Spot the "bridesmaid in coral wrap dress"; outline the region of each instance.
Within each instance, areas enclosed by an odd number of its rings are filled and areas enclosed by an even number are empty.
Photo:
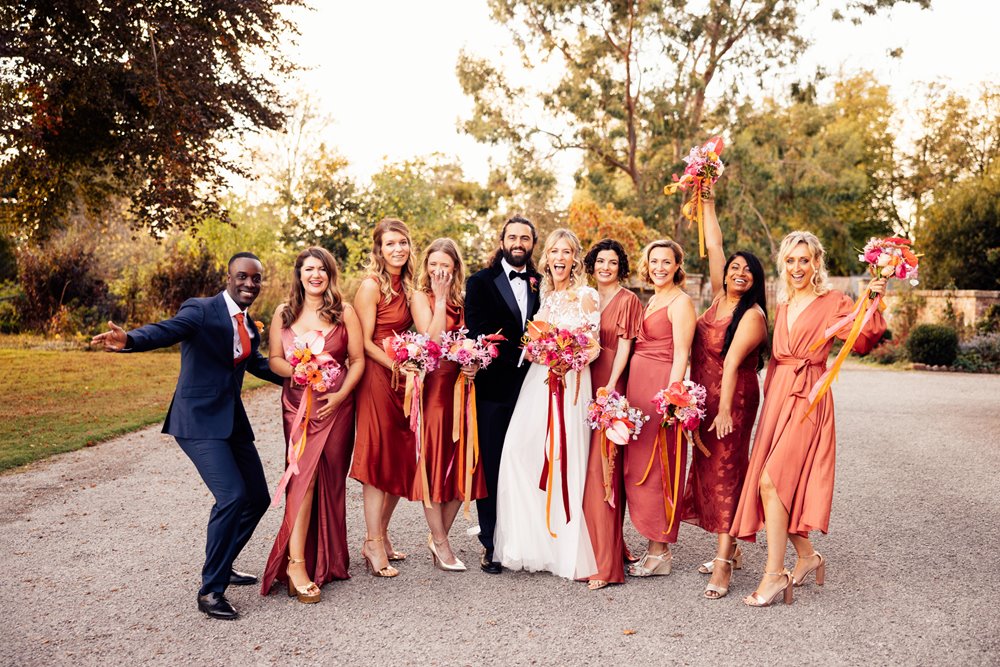
[[[828,290],[823,247],[813,233],[793,232],[784,238],[778,253],[779,294],[770,360],[765,383],[765,395],[745,483],[733,521],[732,536],[753,542],[760,527],[766,527],[768,556],[764,575],[756,591],[743,601],[750,606],[769,606],[783,591],[785,603],[791,602],[792,585],[801,585],[808,574],[815,573],[816,584],[824,583],[826,563],[807,538],[811,529],[827,532],[833,493],[836,434],[832,394],[827,393],[807,417],[809,391],[824,372],[832,340],[813,352],[808,349],[833,324],[852,310],[853,301],[838,291]],[[885,329],[885,321],[877,311],[854,345],[854,350],[863,354],[875,346]],[[784,568],[787,540],[791,539],[798,557],[792,573]],[[872,280],[865,289],[883,294],[886,280]]]
[[[459,478],[462,473],[456,459],[457,445],[453,438],[455,385],[462,373],[471,379],[475,376],[475,366],[463,368],[453,361],[442,360],[438,368],[425,377],[423,395],[423,423],[421,459],[413,483],[413,499],[424,501],[423,472],[426,471],[429,494],[424,510],[429,529],[428,546],[435,566],[444,571],[463,571],[467,568],[455,555],[449,542],[448,535],[461,506],[463,497]],[[437,341],[444,332],[455,331],[464,327],[463,287],[465,283],[464,266],[458,246],[452,239],[442,238],[432,242],[424,252],[411,309],[416,329]],[[486,489],[481,465],[477,467],[473,477],[469,501],[485,497]]]
[[[654,454],[659,418],[653,405],[653,398],[658,391],[684,378],[695,329],[696,316],[692,301],[684,292],[683,249],[673,240],[657,240],[645,247],[638,269],[639,277],[654,286],[655,291],[646,308],[643,321],[638,333],[630,366],[626,395],[630,404],[652,417],[637,439],[625,447],[624,476],[629,514],[634,526],[648,541],[647,550],[640,560],[627,569],[630,576],[668,575],[672,569],[669,543],[676,542],[680,516],[669,518],[665,504],[665,480],[659,454]],[[671,427],[666,434],[666,458],[672,467],[676,454],[676,433]],[[686,468],[686,444],[682,443],[680,471]],[[678,503],[683,494],[683,472],[678,481]],[[644,479],[648,464],[654,455],[653,463]]]
[[[636,295],[621,284],[629,275],[628,257],[620,243],[611,239],[603,239],[595,244],[584,258],[584,269],[595,278],[599,294],[601,315],[599,329],[600,354],[591,365],[591,379],[594,390],[603,387],[625,394],[628,360],[642,320],[642,304]],[[616,453],[612,471],[613,505],[606,501],[602,460],[600,431],[591,434],[589,459],[583,499],[583,510],[599,570],[590,577],[588,587],[592,590],[603,588],[609,583],[623,583],[625,549],[622,526],[624,518],[625,494],[623,479],[623,448],[612,443]]]
[[[297,414],[303,400],[310,400],[310,413],[305,423],[306,444],[297,463],[299,472],[288,477],[284,517],[264,570],[261,593],[266,596],[275,580],[288,583],[289,595],[296,595],[301,603],[311,603],[320,601],[320,587],[332,579],[348,579],[349,560],[346,535],[346,482],[354,433],[354,389],[363,374],[365,364],[360,323],[352,306],[343,303],[337,280],[337,267],[334,257],[323,248],[313,247],[302,251],[296,259],[291,293],[287,302],[278,307],[272,320],[269,345],[271,370],[282,377],[291,378],[294,369],[285,356],[297,340],[322,340],[322,350],[340,365],[340,374],[326,391],[319,394],[286,378],[281,398],[286,448],[289,439],[297,441],[302,431]]]
[[[397,389],[393,389],[393,364],[384,351],[382,342],[385,337],[408,330],[413,325],[408,303],[411,294],[414,268],[408,227],[401,220],[384,219],[375,226],[368,268],[369,276],[361,283],[355,298],[355,307],[361,321],[366,358],[365,372],[356,392],[357,412],[357,432],[354,456],[350,476],[362,483],[366,533],[362,554],[371,575],[394,578],[399,572],[388,562],[403,560],[405,555],[394,550],[388,539],[388,525],[399,498],[410,496],[416,467],[415,439],[403,410],[404,382],[399,381]]]
[[[722,234],[715,211],[711,189],[704,203],[705,236],[714,301],[698,320],[691,358],[691,380],[706,387],[706,416],[699,430],[700,439],[711,456],[706,456],[695,448],[682,509],[682,519],[717,535],[717,551],[714,558],[700,567],[699,571],[712,574],[703,596],[712,600],[727,595],[733,568],[740,566],[742,556],[729,533],[747,469],[750,441],[760,399],[758,372],[767,341],[766,291],[764,269],[759,259],[750,252],[739,251],[727,259],[723,251]]]

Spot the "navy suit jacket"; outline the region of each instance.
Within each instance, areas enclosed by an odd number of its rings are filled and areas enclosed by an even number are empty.
[[[254,436],[241,399],[241,391],[245,371],[279,385],[283,380],[269,369],[268,362],[259,352],[260,334],[251,319],[250,355],[236,366],[233,362],[234,321],[229,312],[222,292],[213,297],[187,299],[173,318],[129,331],[126,352],[141,352],[181,344],[181,366],[177,386],[162,431],[178,438],[195,439],[227,439],[234,435],[253,441]]]

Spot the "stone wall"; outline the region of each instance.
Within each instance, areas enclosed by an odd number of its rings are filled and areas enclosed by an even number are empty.
[[[973,325],[982,318],[989,307],[994,304],[1000,304],[1000,291],[994,290],[915,290],[914,294],[925,301],[919,312],[917,323],[937,323],[945,320],[945,313],[950,300],[952,309],[960,323],[969,326]]]

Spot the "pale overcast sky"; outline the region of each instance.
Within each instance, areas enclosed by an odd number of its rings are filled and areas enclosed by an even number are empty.
[[[352,163],[351,172],[363,178],[378,170],[385,160],[393,161],[438,152],[458,158],[470,178],[483,179],[488,171],[489,150],[457,130],[458,119],[468,116],[471,105],[456,82],[455,65],[461,49],[489,57],[502,51],[511,59],[516,53],[506,30],[490,21],[486,0],[367,0],[363,2],[315,0],[315,11],[301,13],[301,35],[290,55],[311,70],[301,73],[297,85],[316,97],[335,121],[328,133],[329,142]],[[904,5],[858,26],[830,21],[830,10],[823,1],[805,18],[804,33],[814,44],[799,60],[798,71],[807,76],[820,64],[830,72],[872,69],[881,80],[890,83],[898,104],[911,103],[919,82],[945,78],[961,89],[973,92],[978,81],[998,79],[1000,51],[993,29],[1000,24],[1000,3],[993,0],[933,0],[930,11]],[[563,190],[569,190],[575,159],[569,156],[561,163]],[[902,59],[889,58],[888,50],[902,47]]]

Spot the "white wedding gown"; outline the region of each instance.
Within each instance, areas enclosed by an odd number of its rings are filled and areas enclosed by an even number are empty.
[[[556,459],[550,514],[551,528],[556,537],[551,537],[546,526],[546,492],[539,484],[548,444],[546,438],[549,396],[547,367],[533,363],[525,378],[505,437],[499,473],[494,559],[511,570],[546,571],[570,579],[584,579],[598,571],[582,507],[591,433],[586,423],[587,405],[592,396],[589,368],[567,374],[564,405],[567,442],[567,488],[569,493],[570,521],[566,523],[562,495],[563,479]],[[578,289],[546,293],[537,318],[563,328],[590,327],[595,336],[601,315],[596,309],[598,295],[592,288],[584,287]],[[559,451],[559,420],[554,414],[556,434],[556,457]],[[573,401],[578,380],[580,384],[579,398],[574,406]]]

